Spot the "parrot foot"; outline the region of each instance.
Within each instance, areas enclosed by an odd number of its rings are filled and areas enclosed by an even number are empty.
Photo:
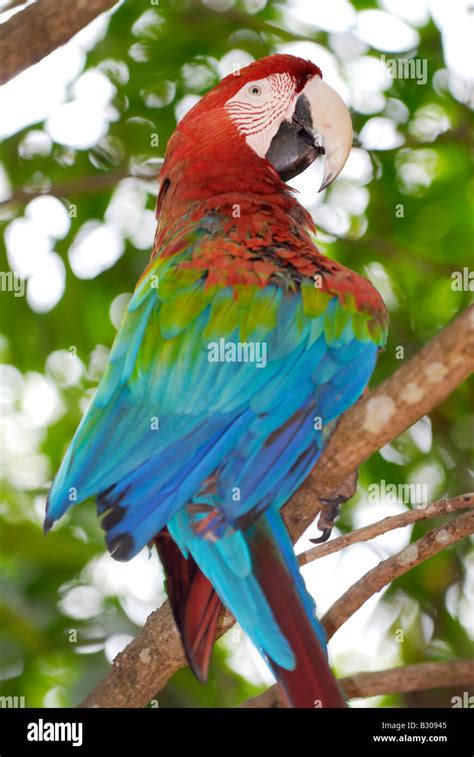
[[[320,513],[317,526],[322,533],[320,537],[309,540],[315,544],[325,543],[330,537],[336,520],[339,515],[341,506],[356,494],[358,477],[358,469],[352,473],[334,493],[330,498],[325,499],[321,498],[320,501],[323,506],[323,510]]]

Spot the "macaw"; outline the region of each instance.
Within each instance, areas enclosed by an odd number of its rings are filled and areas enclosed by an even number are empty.
[[[364,392],[386,338],[387,318],[382,298],[367,280],[320,253],[314,243],[315,224],[286,182],[324,154],[323,190],[341,172],[352,146],[352,123],[343,99],[323,80],[321,71],[313,62],[277,53],[225,77],[183,117],[170,139],[160,173],[156,232],[151,259],[128,305],[98,389],[75,434],[52,485],[48,498],[45,531],[73,505],[94,496],[110,553],[118,560],[129,560],[144,547],[155,542],[165,569],[168,595],[190,664],[199,678],[205,681],[219,613],[223,605],[232,613],[272,668],[288,707],[345,706],[345,702],[327,662],[325,635],[297,564],[294,549],[279,512],[313,468],[338,419]]]

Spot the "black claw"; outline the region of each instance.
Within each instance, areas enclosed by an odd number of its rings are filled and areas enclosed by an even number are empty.
[[[322,530],[322,535],[319,537],[314,539],[310,539],[310,542],[314,544],[320,544],[325,542],[328,541],[329,537],[330,537],[332,532],[332,528],[326,528]]]
[[[326,542],[329,538],[332,532],[335,522],[339,515],[341,505],[348,501],[355,493],[357,488],[358,472],[357,470],[350,475],[339,489],[335,493],[333,497],[329,499],[319,499],[323,507],[320,513],[317,526],[322,535],[315,539],[310,539],[311,543],[318,544]]]
[[[320,501],[324,508],[321,512],[318,521],[318,529],[322,532],[321,536],[315,539],[310,539],[311,542],[315,544],[320,544],[326,542],[330,537],[336,520],[339,514],[341,504],[345,501],[343,497],[338,496],[330,500],[321,499]]]

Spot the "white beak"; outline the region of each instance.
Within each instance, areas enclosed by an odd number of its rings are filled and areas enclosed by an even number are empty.
[[[312,133],[316,147],[324,148],[325,160],[325,169],[323,181],[319,191],[323,190],[338,176],[345,164],[351,149],[353,139],[352,124],[349,112],[344,102],[337,92],[318,76],[314,76],[306,85],[302,92],[309,102],[312,120]]]

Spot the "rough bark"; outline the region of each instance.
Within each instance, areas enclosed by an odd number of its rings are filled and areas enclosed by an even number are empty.
[[[101,13],[115,5],[118,0],[46,0],[38,0],[36,2],[14,15],[7,21],[0,25],[0,85],[4,84],[22,71],[40,60],[66,42]]]

